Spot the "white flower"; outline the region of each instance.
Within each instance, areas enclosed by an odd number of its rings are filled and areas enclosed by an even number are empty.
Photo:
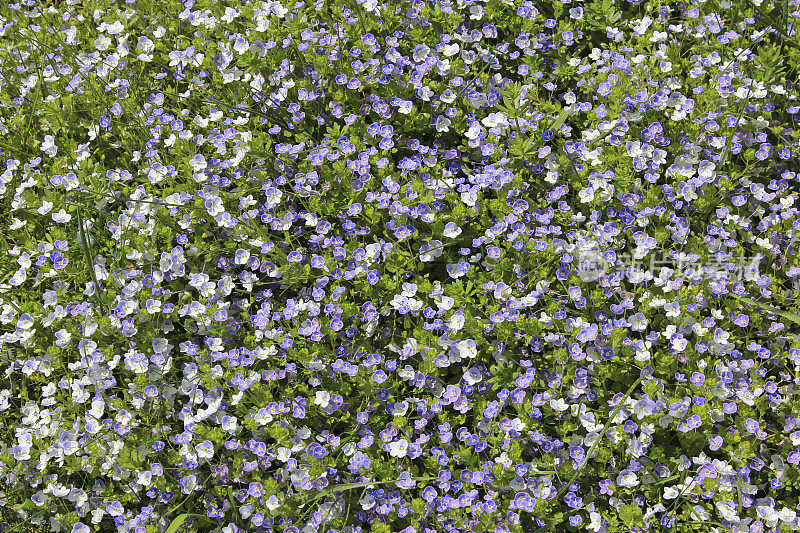
[[[250,252],[246,250],[242,249],[237,249],[234,260],[235,264],[239,265],[243,265],[247,263],[250,258]]]
[[[642,156],[644,153],[642,149],[641,141],[630,141],[626,143],[626,148],[628,153],[630,157],[635,157]]]
[[[232,22],[234,18],[238,17],[241,13],[235,9],[230,7],[226,7],[224,15],[219,19],[226,23]]]
[[[461,234],[462,230],[456,223],[452,222],[448,222],[445,228],[443,233],[445,237],[454,238]]]
[[[623,487],[636,487],[639,483],[638,478],[635,472],[626,470],[624,470],[617,476],[616,483],[617,485]]]
[[[587,526],[587,530],[588,529],[595,532],[599,531],[603,528],[602,523],[602,515],[596,512],[590,512],[590,522]]]
[[[408,298],[402,295],[396,294],[390,302],[390,305],[396,309],[394,310],[399,310],[402,306],[408,304]]]
[[[648,321],[643,313],[640,312],[633,315],[628,319],[628,323],[632,331],[643,331],[646,329]]]
[[[250,44],[242,34],[238,34],[234,42],[233,47],[234,50],[241,55],[249,50]]]
[[[460,196],[463,203],[470,207],[474,207],[476,205],[478,198],[478,194],[476,190],[471,189],[468,191],[462,192]]]
[[[430,52],[430,47],[421,44],[416,46],[413,52],[413,62],[421,62],[425,60]]]
[[[238,420],[234,417],[227,415],[221,420],[221,426],[224,431],[233,432],[237,429],[238,424]]]
[[[778,514],[779,518],[784,522],[788,524],[793,523],[797,517],[797,512],[784,506]]]
[[[154,338],[151,343],[152,348],[154,352],[159,353],[167,353],[172,346],[166,338]]]
[[[59,211],[51,215],[52,220],[59,223],[65,223],[70,221],[72,217],[63,208]]]
[[[197,484],[197,479],[195,475],[191,474],[181,479],[182,483],[181,490],[183,494],[189,494],[193,491]]]
[[[152,471],[143,471],[142,472],[138,472],[137,477],[137,483],[145,487],[149,487],[152,480]]]
[[[729,499],[724,501],[719,501],[714,505],[720,513],[723,519],[734,522],[734,521],[738,521],[739,518],[736,512],[736,503],[732,500]]]
[[[591,187],[586,187],[579,192],[579,199],[581,203],[587,203],[593,201],[595,196],[595,190]]]
[[[266,207],[268,209],[275,207],[279,204],[281,199],[283,195],[283,191],[271,186],[266,189],[265,194],[267,198]]]
[[[521,431],[525,429],[526,425],[526,423],[519,418],[517,417],[511,420],[511,428],[517,431]]]
[[[275,509],[279,508],[281,504],[280,501],[277,496],[273,495],[272,495],[265,501],[265,505],[267,506],[270,511],[274,511]]]
[[[56,332],[57,341],[56,339],[55,344],[62,348],[68,345],[71,339],[72,334],[63,328]]]
[[[473,359],[477,356],[477,347],[475,341],[471,339],[466,340],[458,341],[457,348],[459,354],[462,358],[466,358]]]
[[[189,165],[196,171],[202,170],[207,167],[207,163],[203,154],[197,154],[189,161]]]
[[[96,49],[100,51],[104,51],[108,49],[112,43],[112,39],[105,35],[99,35],[94,41],[94,45]]]
[[[474,367],[464,374],[464,380],[471,386],[482,381],[482,376],[480,372],[477,368]]]
[[[443,46],[442,50],[442,54],[447,57],[451,57],[459,53],[460,47],[457,43],[448,44]]]
[[[27,221],[22,220],[15,217],[11,218],[11,223],[8,227],[8,229],[13,231],[14,230],[18,229],[27,225]]]
[[[117,35],[123,32],[125,28],[122,23],[118,19],[112,23],[105,25],[105,31],[111,35]]]
[[[282,18],[287,14],[289,10],[277,2],[273,2],[270,8],[273,14],[280,18]]]
[[[448,88],[440,95],[440,99],[445,103],[449,104],[456,100],[457,95],[452,89]]]
[[[392,457],[402,458],[406,456],[409,444],[406,439],[400,439],[400,440],[393,442],[389,444],[389,452]]]
[[[277,451],[277,453],[276,458],[281,461],[284,462],[288,461],[288,460],[291,456],[292,450],[286,447],[279,447]]]
[[[195,448],[198,458],[203,459],[211,459],[214,454],[214,447],[211,441],[206,440],[196,446]]]
[[[494,127],[508,124],[506,116],[504,113],[496,112],[498,113],[491,113],[486,117],[483,118],[481,122],[487,127]]]
[[[443,252],[442,242],[437,240],[433,240],[429,242],[421,245],[420,250],[420,261],[425,262],[429,262],[441,256]]]
[[[700,505],[693,506],[693,510],[690,514],[693,520],[705,521],[710,518],[710,514]]]
[[[394,416],[404,416],[408,410],[409,406],[409,402],[405,401],[394,403],[391,409],[391,414]]]
[[[209,214],[214,217],[220,215],[225,211],[223,203],[221,197],[213,197],[206,200],[204,204]]]
[[[514,462],[508,457],[507,452],[503,451],[498,458],[495,459],[495,462],[502,465],[507,468],[511,466]]]
[[[463,328],[465,321],[463,314],[454,314],[449,321],[448,326],[452,331],[458,331]]]
[[[403,287],[402,295],[411,298],[416,294],[418,288],[417,284],[404,282]]]
[[[319,405],[323,408],[325,408],[329,405],[331,398],[330,392],[326,391],[317,391],[315,397],[314,404]]]
[[[473,140],[478,139],[482,130],[479,122],[475,120],[470,126],[464,134],[468,139]]]
[[[435,298],[434,300],[437,306],[440,310],[445,311],[450,310],[454,306],[455,302],[454,298],[442,295]]]
[[[54,142],[55,140],[54,136],[50,135],[45,135],[45,139],[41,144],[40,149],[52,158],[56,155],[58,149]]]
[[[443,116],[438,116],[435,122],[435,127],[437,132],[441,132],[443,133],[449,131],[449,126],[451,123],[450,119],[442,115]]]
[[[651,37],[650,36],[649,41],[655,43],[655,42],[659,42],[666,41],[668,38],[668,34],[667,32],[663,32],[655,31]]]

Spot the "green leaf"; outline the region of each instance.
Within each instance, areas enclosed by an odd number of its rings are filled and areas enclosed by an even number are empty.
[[[238,504],[237,500],[235,500],[232,487],[228,485],[227,489],[227,493],[231,506],[231,508],[237,508],[237,504]]]
[[[560,113],[552,125],[550,129],[556,132],[562,126],[569,114],[569,107],[565,107]]]
[[[166,533],[175,533],[185,521],[189,517],[189,513],[184,513],[174,518],[167,530]]]

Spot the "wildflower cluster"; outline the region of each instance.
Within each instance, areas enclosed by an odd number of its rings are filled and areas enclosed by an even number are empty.
[[[0,7],[0,499],[4,532],[40,525],[46,531],[147,533],[183,531],[321,533],[701,530],[751,532],[800,530],[800,470],[798,261],[800,168],[798,1],[657,0],[420,0],[393,2],[152,0],[44,2],[21,0]]]

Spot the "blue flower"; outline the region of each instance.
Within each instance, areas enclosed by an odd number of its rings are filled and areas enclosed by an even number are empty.
[[[374,269],[367,271],[367,280],[370,285],[374,285],[377,284],[380,279],[380,275],[378,271]]]

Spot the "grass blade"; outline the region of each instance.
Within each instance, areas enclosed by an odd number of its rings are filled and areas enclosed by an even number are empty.
[[[101,311],[104,315],[107,314],[105,310],[104,301],[101,288],[96,277],[92,255],[89,246],[85,230],[81,209],[79,207],[77,214],[80,234],[82,242],[82,246],[91,277],[97,292],[96,298]]]
[[[734,297],[743,302],[770,312],[797,324],[800,324],[800,316],[776,308],[736,294],[733,294]]]
[[[165,533],[174,533],[182,526],[185,521],[190,515],[187,513],[183,513],[175,518],[170,524]]]

